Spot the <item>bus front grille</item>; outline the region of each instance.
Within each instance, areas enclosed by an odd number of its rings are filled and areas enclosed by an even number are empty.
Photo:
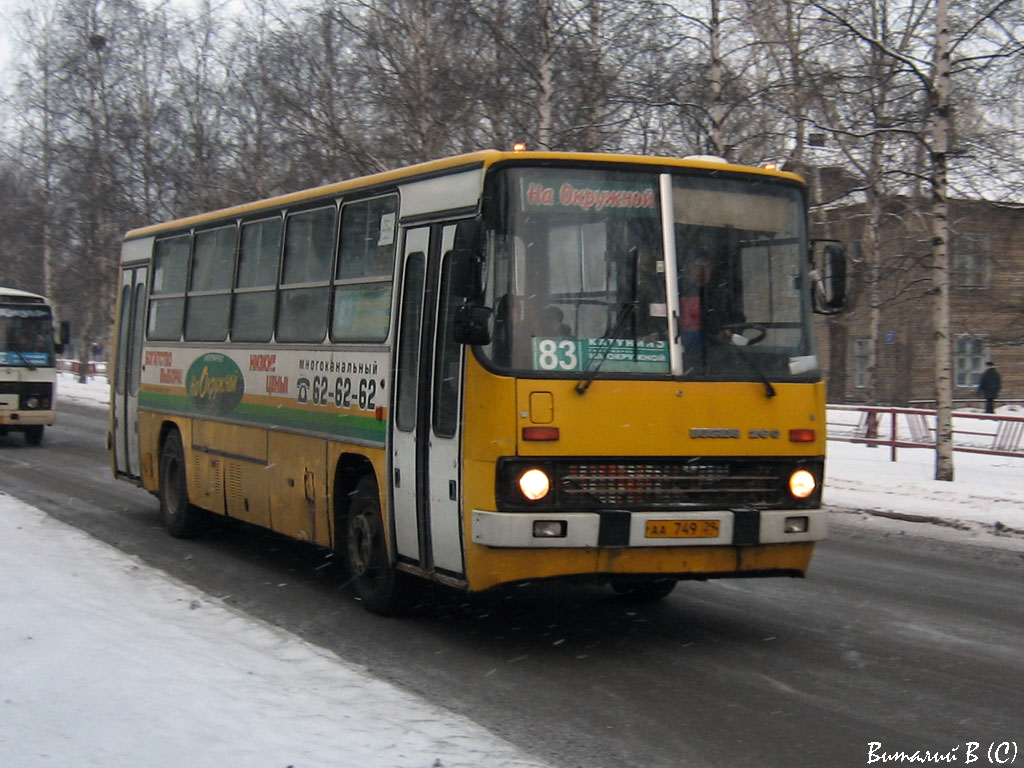
[[[784,487],[784,467],[776,462],[729,460],[714,461],[704,459],[689,461],[651,462],[582,462],[565,465],[560,477],[562,501],[566,507],[656,508],[660,507],[721,508],[740,506],[771,506],[782,502]]]

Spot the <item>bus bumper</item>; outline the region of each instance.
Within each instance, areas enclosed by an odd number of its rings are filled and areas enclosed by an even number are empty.
[[[55,412],[51,410],[27,410],[25,411],[0,411],[0,426],[15,429],[19,427],[30,426],[50,426],[54,424],[55,420]]]
[[[508,513],[474,510],[472,518],[472,541],[476,544],[493,548],[564,548],[720,546],[751,546],[819,541],[827,536],[827,511],[820,509],[792,510],[743,510],[686,512],[638,512],[616,511],[557,513]]]

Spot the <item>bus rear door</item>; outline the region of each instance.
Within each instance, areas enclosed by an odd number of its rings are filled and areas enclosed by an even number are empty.
[[[147,268],[143,266],[125,267],[122,271],[117,358],[115,370],[113,405],[113,432],[112,447],[117,474],[138,478],[141,473],[138,464],[139,448],[139,438],[137,426],[138,393],[141,374],[141,359],[146,307],[146,288]]]

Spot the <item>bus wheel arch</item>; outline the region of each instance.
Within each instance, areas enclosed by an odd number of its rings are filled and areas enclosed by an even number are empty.
[[[184,449],[180,432],[174,424],[166,424],[162,429],[161,434],[159,458],[158,493],[161,521],[170,534],[178,538],[191,538],[201,533],[205,519],[203,511],[190,503],[188,494],[187,473]]]
[[[412,578],[396,569],[385,530],[377,481],[369,461],[349,461],[343,458],[335,475],[335,548],[344,558],[356,596],[369,611],[383,615],[394,615],[406,612],[415,600]]]
[[[334,541],[334,550],[344,556],[347,540],[347,520],[354,496],[361,481],[366,477],[375,478],[373,466],[365,456],[349,453],[341,454],[335,467],[332,498],[333,502],[332,526]]]

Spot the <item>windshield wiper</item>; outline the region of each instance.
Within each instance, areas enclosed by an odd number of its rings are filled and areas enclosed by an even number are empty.
[[[622,305],[616,325],[601,337],[601,341],[618,338],[619,334],[625,323],[631,316],[634,320],[634,328],[637,308],[637,301],[633,300]],[[609,349],[605,347],[603,355],[598,358],[596,363],[591,369],[589,361],[584,373],[584,378],[577,382],[575,389],[581,395],[585,393],[596,376],[608,354]],[[634,332],[633,344],[634,350],[634,360],[637,356],[637,344]]]
[[[632,335],[634,363],[638,357],[637,338],[638,286],[638,273],[639,251],[635,246],[628,249],[627,256],[632,264],[631,298],[621,306],[619,316],[614,327],[608,331],[602,336],[601,341],[618,338],[621,331],[627,319],[632,319]],[[584,378],[577,382],[575,389],[581,395],[587,391],[608,355],[608,348],[606,347],[602,356],[597,361],[595,366],[591,369],[589,360],[584,373]]]
[[[776,396],[776,390],[767,376],[761,368],[756,362],[753,357],[748,354],[742,345],[734,344],[731,339],[724,342],[727,346],[734,349],[741,359],[745,361],[748,365],[757,375],[765,386],[766,397],[770,398]]]
[[[10,346],[9,350],[15,353],[19,357],[26,368],[31,371],[35,371],[36,367],[28,360],[20,349],[16,346]]]

